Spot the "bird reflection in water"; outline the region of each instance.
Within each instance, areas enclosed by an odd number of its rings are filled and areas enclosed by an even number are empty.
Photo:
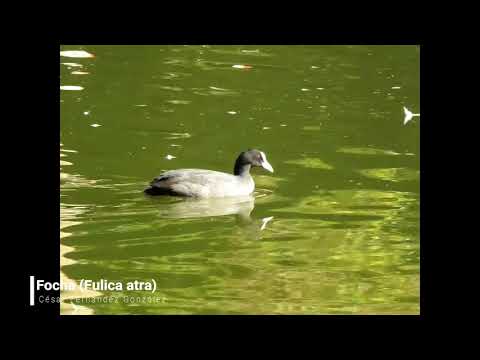
[[[194,218],[215,217],[220,216],[235,215],[236,221],[239,226],[244,226],[248,229],[262,231],[266,229],[267,225],[273,218],[273,216],[260,219],[256,219],[251,217],[255,202],[255,198],[252,194],[247,196],[217,198],[188,198],[176,199],[172,203],[170,197],[169,202],[164,202],[159,209],[159,216],[163,218],[178,219]],[[152,199],[153,202],[158,199]]]

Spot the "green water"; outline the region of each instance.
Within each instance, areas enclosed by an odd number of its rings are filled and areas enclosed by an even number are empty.
[[[403,105],[415,113],[420,113],[419,46],[62,46],[60,50],[87,50],[94,58],[60,58],[60,68],[61,86],[80,86],[84,89],[60,91],[61,132],[60,175],[62,274],[72,280],[155,281],[157,288],[154,294],[144,291],[100,291],[96,299],[112,295],[118,301],[86,303],[86,297],[77,300],[87,314],[419,314],[419,233],[420,175],[419,116],[404,125]],[[231,172],[238,152],[253,147],[264,151],[275,170],[273,174],[255,168],[256,191],[254,200],[187,201],[175,198],[150,198],[141,193],[149,181],[163,170],[194,167]],[[127,301],[122,296],[143,297],[155,295],[156,300]],[[61,314],[72,314],[72,309],[63,303]],[[243,69],[232,65],[250,65]]]

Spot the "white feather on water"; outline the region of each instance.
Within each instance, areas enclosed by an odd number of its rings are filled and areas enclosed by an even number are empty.
[[[405,116],[404,121],[404,125],[405,125],[410,121],[411,121],[413,117],[420,117],[420,114],[413,113],[405,107],[403,107]]]

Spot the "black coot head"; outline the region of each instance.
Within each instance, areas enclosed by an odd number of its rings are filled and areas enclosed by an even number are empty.
[[[270,163],[267,160],[265,153],[261,151],[254,149],[250,149],[241,153],[237,159],[235,166],[235,173],[237,174],[242,166],[249,165],[254,166],[261,167],[272,173],[274,172],[274,170]]]

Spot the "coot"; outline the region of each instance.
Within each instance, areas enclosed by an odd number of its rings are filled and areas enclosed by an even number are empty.
[[[239,155],[235,162],[233,175],[216,171],[197,169],[182,169],[167,171],[154,178],[149,187],[143,191],[150,195],[166,195],[196,197],[204,198],[217,197],[242,196],[251,194],[254,190],[255,186],[254,181],[250,174],[251,166],[261,167],[273,173],[273,168],[267,160],[265,153],[261,151],[253,149],[249,149]]]

